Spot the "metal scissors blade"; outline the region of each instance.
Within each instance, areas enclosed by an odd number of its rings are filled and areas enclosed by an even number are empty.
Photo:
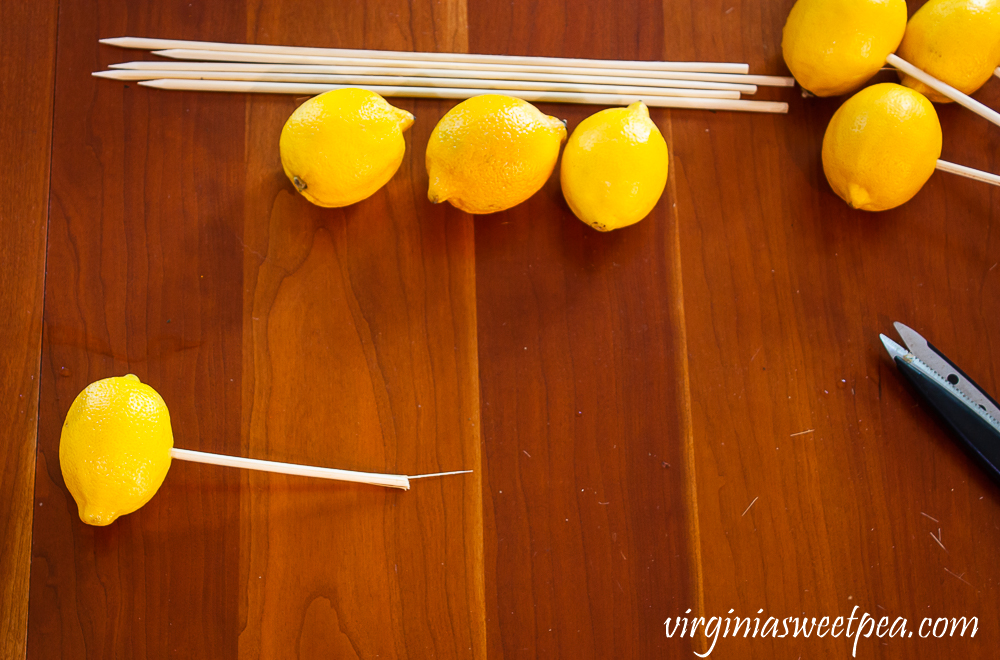
[[[900,322],[895,322],[894,326],[910,353],[929,367],[950,385],[995,420],[1000,421],[1000,406],[970,378],[959,368],[918,333]]]

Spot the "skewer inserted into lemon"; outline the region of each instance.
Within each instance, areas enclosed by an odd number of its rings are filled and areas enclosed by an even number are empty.
[[[59,450],[60,467],[67,487],[77,504],[81,520],[90,525],[107,526],[120,516],[136,511],[151,499],[163,482],[173,459],[275,473],[409,490],[410,480],[466,474],[472,470],[462,470],[413,475],[375,473],[254,459],[173,448],[173,439],[167,406],[157,392],[130,375],[108,378],[90,384],[79,394],[70,407],[63,426]]]
[[[833,190],[853,208],[869,211],[881,211],[899,206],[914,197],[934,172],[942,147],[942,131],[935,109],[927,98],[912,89],[893,83],[883,83],[866,88],[853,96],[840,107],[830,121],[823,140],[822,157],[824,171]]]
[[[168,410],[162,398],[153,388],[140,382],[136,376],[130,374],[123,377],[111,377],[91,383],[79,394],[71,405],[62,428],[59,450],[60,467],[66,485],[77,504],[80,518],[85,523],[97,526],[109,525],[118,517],[135,511],[148,502],[160,487],[170,467],[173,439]]]
[[[325,207],[342,207],[366,199],[388,182],[399,168],[405,152],[405,142],[402,133],[412,125],[414,118],[412,114],[391,105],[377,93],[355,88],[343,88],[324,93],[305,102],[295,110],[282,129],[280,140],[280,156],[285,173],[299,192],[312,203]]]
[[[820,97],[845,94],[858,88],[884,66],[887,58],[898,47],[906,29],[907,11],[905,0],[797,0],[790,12],[783,30],[782,50],[785,62],[802,88]]]
[[[905,35],[899,48],[898,55],[918,68],[966,94],[972,94],[987,82],[1000,62],[1000,0],[929,0],[909,19]],[[952,101],[914,78],[900,72],[901,83],[926,95],[931,101],[944,103]]]

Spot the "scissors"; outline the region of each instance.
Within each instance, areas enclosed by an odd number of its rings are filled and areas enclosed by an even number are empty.
[[[954,434],[959,443],[996,484],[1000,486],[1000,407],[997,402],[942,353],[919,334],[902,323],[896,322],[894,326],[906,347],[905,349],[884,334],[880,334],[881,340],[902,375],[938,414]]]

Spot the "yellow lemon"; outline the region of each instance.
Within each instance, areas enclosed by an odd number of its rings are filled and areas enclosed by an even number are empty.
[[[551,174],[557,161],[560,146],[566,138],[565,124],[560,120],[543,114],[530,103],[505,95],[487,94],[468,99],[451,109],[439,122],[432,133],[426,150],[426,165],[429,176],[429,200],[435,203],[448,201],[458,208],[473,214],[492,213],[510,208],[524,201],[540,189]]]
[[[392,106],[376,93],[354,88],[343,88],[324,93],[307,101],[294,111],[283,127],[280,138],[280,152],[283,169],[298,191],[312,203],[325,207],[340,207],[355,203],[369,197],[389,181],[401,164],[405,150],[405,142],[402,133],[413,124],[413,114]]]
[[[930,0],[910,18],[898,55],[922,70],[967,94],[972,94],[986,82],[1000,63],[1000,0]],[[911,77],[900,73],[902,83],[926,95],[934,102],[951,102],[947,98]]]
[[[648,109],[641,101],[624,108],[607,109],[592,115],[579,124],[570,137],[563,154],[560,175],[563,194],[575,215],[584,222],[601,231],[610,231],[639,222],[654,208],[666,185],[668,170],[668,149],[661,133],[649,117]]]
[[[833,190],[852,207],[868,211],[888,210],[905,203],[917,193],[933,173],[942,148],[942,131],[937,115],[931,102],[918,92],[894,83],[883,83],[866,88],[853,96],[840,107],[829,122],[823,141],[822,158],[825,174]]]
[[[847,93],[857,89],[885,65],[886,59],[898,46],[906,29],[907,11],[905,0],[798,0],[793,7],[784,26],[782,46],[784,59],[789,69],[803,88],[818,96],[832,96]]]
[[[163,400],[153,388],[140,382],[136,376],[130,374],[123,377],[106,378],[88,385],[76,398],[69,409],[62,430],[59,449],[60,466],[65,483],[77,503],[80,518],[85,523],[98,526],[108,525],[118,517],[135,511],[151,499],[162,483],[170,467],[173,442],[168,410]]]

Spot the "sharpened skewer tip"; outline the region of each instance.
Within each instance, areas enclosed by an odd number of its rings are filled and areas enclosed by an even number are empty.
[[[469,474],[473,472],[473,470],[462,470],[460,471],[442,472],[440,473],[426,474],[407,476],[410,480],[423,478],[438,477],[456,475],[465,474]]]

